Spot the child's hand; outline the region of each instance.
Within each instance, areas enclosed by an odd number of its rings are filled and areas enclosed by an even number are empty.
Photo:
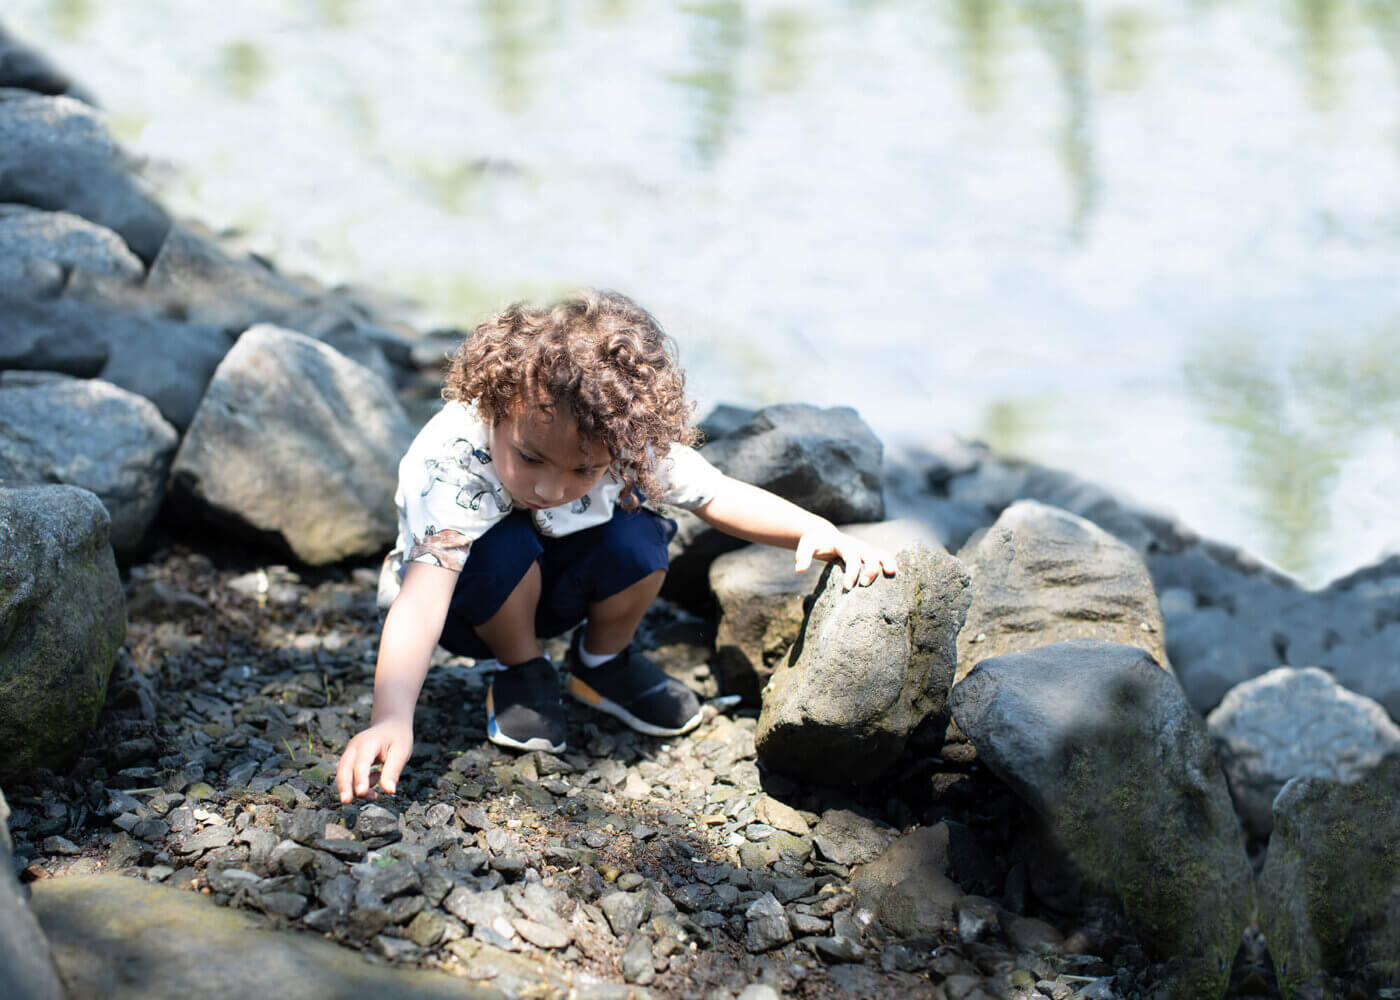
[[[886,550],[862,541],[833,527],[811,530],[801,537],[795,551],[795,570],[799,573],[806,571],[814,558],[826,561],[837,559],[844,564],[843,590],[849,590],[856,586],[869,586],[882,575],[893,577],[897,572],[896,558]]]
[[[411,721],[401,722],[392,718],[373,725],[350,740],[339,762],[336,779],[341,803],[349,803],[357,796],[372,799],[377,795],[371,784],[371,772],[375,763],[382,760],[383,765],[378,784],[386,793],[393,794],[403,767],[411,755],[413,746],[413,731]]]

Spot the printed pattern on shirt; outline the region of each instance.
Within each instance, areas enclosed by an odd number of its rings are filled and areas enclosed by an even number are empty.
[[[460,532],[449,529],[439,531],[430,525],[422,538],[414,536],[414,543],[409,552],[408,561],[426,561],[430,559],[437,565],[458,572],[462,570],[467,558],[471,542],[469,538]]]
[[[497,511],[504,513],[511,509],[511,502],[506,498],[504,488],[493,474],[489,477],[473,470],[472,463],[476,462],[483,470],[492,463],[489,451],[476,445],[468,438],[458,438],[450,444],[448,453],[445,457],[429,456],[424,463],[427,480],[421,495],[426,496],[439,484],[457,488],[455,502],[465,510],[480,511],[485,498],[489,497]]]

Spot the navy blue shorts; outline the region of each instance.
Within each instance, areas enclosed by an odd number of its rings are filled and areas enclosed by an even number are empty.
[[[669,564],[667,545],[677,530],[675,522],[643,507],[630,511],[618,509],[607,523],[555,539],[538,533],[528,511],[515,510],[472,543],[452,598],[439,644],[451,653],[481,659],[494,655],[474,630],[495,615],[535,561],[541,566],[542,590],[536,617],[536,637],[558,636],[583,621],[591,604],[612,596]]]

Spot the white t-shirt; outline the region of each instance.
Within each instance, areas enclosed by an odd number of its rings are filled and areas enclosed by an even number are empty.
[[[380,580],[379,604],[386,608],[397,594],[406,562],[423,562],[461,571],[471,543],[516,508],[529,509],[514,500],[493,469],[489,443],[490,429],[473,404],[450,402],[423,426],[400,463],[396,496],[398,534],[395,546],[386,558]],[[691,448],[673,443],[657,470],[662,494],[647,501],[693,510],[710,501],[716,493],[722,473]],[[531,512],[535,527],[543,536],[558,537],[603,524],[612,518],[624,488],[621,478],[607,471],[589,493],[569,504]]]

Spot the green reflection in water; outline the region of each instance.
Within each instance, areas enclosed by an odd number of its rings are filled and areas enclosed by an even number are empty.
[[[49,17],[56,33],[62,38],[69,41],[76,40],[84,31],[91,21],[94,10],[90,0],[53,0],[49,8]]]
[[[1094,168],[1092,142],[1092,94],[1087,69],[1089,53],[1087,20],[1082,0],[1026,0],[1020,8],[1056,69],[1064,101],[1064,118],[1059,141],[1060,158],[1070,183],[1072,200],[1069,230],[1072,240],[1079,245],[1085,244],[1097,197],[1097,180]]]
[[[481,188],[483,176],[482,171],[473,164],[429,162],[424,161],[415,165],[414,171],[423,182],[435,204],[452,214],[465,214],[469,209],[473,197]]]
[[[336,28],[346,28],[352,24],[355,4],[355,0],[317,0],[317,5],[322,21],[326,26]]]
[[[1108,61],[1102,82],[1106,89],[1124,92],[1136,90],[1142,85],[1145,73],[1145,42],[1149,27],[1148,18],[1139,9],[1117,9],[1107,15],[1104,25],[1104,38],[1108,53]]]
[[[1295,0],[1293,15],[1302,37],[1303,63],[1306,91],[1311,102],[1318,108],[1329,109],[1335,105],[1338,94],[1337,70],[1336,66],[1340,44],[1340,3],[1336,0]]]
[[[762,24],[763,43],[769,57],[769,64],[764,75],[764,88],[771,92],[791,92],[799,89],[805,77],[802,46],[812,30],[810,20],[798,10],[787,9],[770,14]]]
[[[400,288],[415,301],[432,303],[436,315],[431,322],[446,324],[466,332],[512,303],[522,301],[537,305],[554,302],[577,290],[576,284],[552,282],[491,283],[460,274],[445,276],[440,273],[426,270],[392,282],[392,287]]]
[[[951,0],[949,15],[959,41],[959,49],[968,102],[973,109],[980,111],[991,111],[997,105],[998,93],[996,74],[997,58],[1004,45],[1004,15],[1000,0]]]
[[[240,100],[249,100],[269,77],[270,67],[259,48],[250,41],[236,41],[225,46],[221,55],[220,70],[226,91],[231,96]]]
[[[531,63],[540,44],[540,19],[536,16],[532,5],[513,0],[485,0],[484,11],[491,65],[496,77],[499,99],[504,111],[517,113],[527,108],[534,96],[531,78]]]
[[[1318,338],[1294,359],[1281,361],[1266,337],[1237,335],[1205,347],[1185,365],[1186,388],[1206,410],[1210,422],[1232,429],[1241,439],[1242,478],[1253,495],[1254,512],[1271,541],[1272,558],[1288,571],[1304,575],[1318,560],[1317,544],[1330,533],[1329,500],[1341,462],[1352,453],[1357,436],[1378,426],[1400,430],[1400,366],[1395,359],[1396,330],[1375,336],[1360,345]]]
[[[742,4],[733,0],[715,0],[711,2],[684,5],[683,10],[691,16],[694,43],[693,48],[699,65],[695,71],[670,74],[670,80],[698,93],[697,117],[693,142],[703,163],[712,163],[722,151],[734,123],[738,94],[737,71],[745,40]]]
[[[614,22],[626,19],[630,13],[631,4],[626,0],[599,0],[596,6],[595,13],[596,19],[603,22]]]
[[[1048,425],[1047,414],[1056,407],[1057,401],[1049,395],[1037,395],[993,400],[986,405],[977,437],[984,441],[996,452],[1012,456],[1027,456],[1034,452],[1035,437]]]

